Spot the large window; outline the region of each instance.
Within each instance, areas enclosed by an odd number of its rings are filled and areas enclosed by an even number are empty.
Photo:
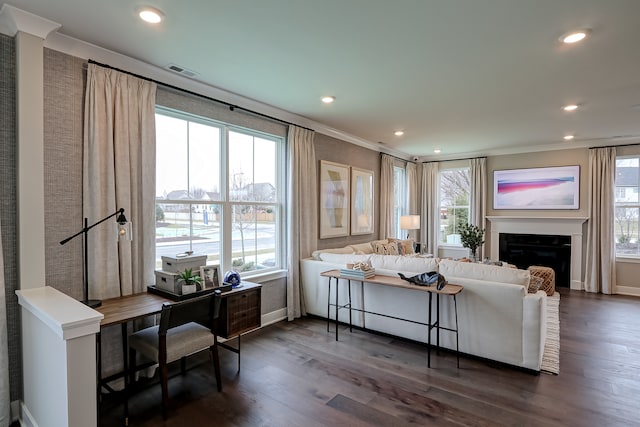
[[[456,169],[448,169],[440,171],[439,201],[440,209],[440,235],[439,240],[441,244],[457,245],[461,245],[459,230],[460,225],[468,223],[469,219],[470,193],[470,175],[469,168],[458,168]]]
[[[638,223],[640,215],[640,201],[639,197],[640,179],[640,157],[625,157],[616,159],[615,205],[614,212],[616,248],[617,255],[628,256],[640,256],[639,242],[640,240]]]
[[[207,264],[219,264],[222,272],[232,269],[243,272],[281,268],[283,253],[281,210],[283,142],[281,138],[158,107],[156,111],[156,266],[161,267],[161,256],[172,256],[189,251],[199,254],[207,254]]]
[[[402,238],[403,234],[402,230],[400,228],[400,216],[404,215],[406,180],[405,179],[405,169],[401,167],[395,166],[393,167],[394,184],[393,211],[394,236],[397,238]]]

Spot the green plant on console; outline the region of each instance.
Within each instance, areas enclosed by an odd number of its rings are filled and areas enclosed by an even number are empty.
[[[199,275],[193,273],[191,268],[189,268],[178,274],[178,278],[183,284],[188,285],[195,285],[197,291],[201,290],[201,286],[202,280]]]
[[[484,236],[485,230],[475,225],[471,225],[467,223],[461,225],[459,229],[461,240],[463,247],[470,249],[475,260],[476,257],[476,252],[478,247],[484,244]]]

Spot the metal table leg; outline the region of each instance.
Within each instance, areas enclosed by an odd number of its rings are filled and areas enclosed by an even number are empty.
[[[336,279],[336,283],[335,302],[335,336],[336,334],[335,340],[338,341],[338,314],[339,310],[338,301],[339,288],[338,281],[340,279]]]
[[[328,278],[329,282],[328,292],[327,301],[327,332],[329,332],[330,328],[330,299],[332,278],[330,277]]]
[[[427,356],[428,366],[430,369],[431,349],[431,341],[432,319],[432,297],[433,293],[429,292],[428,314],[428,341]]]

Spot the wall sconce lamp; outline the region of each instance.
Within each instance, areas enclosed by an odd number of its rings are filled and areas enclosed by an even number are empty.
[[[61,246],[80,235],[84,235],[84,250],[83,254],[84,268],[83,276],[84,292],[84,299],[82,302],[86,305],[93,308],[101,306],[101,300],[94,299],[90,300],[88,297],[88,234],[89,230],[111,218],[117,215],[116,221],[117,227],[117,235],[118,241],[128,241],[132,240],[132,234],[131,222],[128,222],[124,214],[125,209],[121,208],[120,209],[97,222],[91,225],[88,225],[88,219],[84,217],[84,225],[83,229],[71,236],[59,242]]]

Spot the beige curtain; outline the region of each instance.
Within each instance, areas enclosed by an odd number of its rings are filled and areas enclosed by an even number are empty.
[[[6,306],[6,296],[4,276],[4,259],[2,247],[2,240],[0,235],[0,427],[7,427],[11,424],[10,403],[9,365],[8,352],[8,332]]]
[[[439,163],[434,162],[424,163],[422,167],[422,218],[421,241],[426,244],[425,253],[430,253],[437,258],[438,254],[439,230],[439,202],[438,198],[439,184]]]
[[[380,187],[380,199],[379,203],[380,209],[379,234],[379,238],[386,238],[389,236],[394,236],[394,214],[393,210],[394,206],[394,201],[393,197],[394,191],[394,175],[393,171],[394,163],[394,157],[382,153],[381,158]]]
[[[405,167],[406,195],[406,201],[405,214],[412,215],[420,215],[419,200],[419,182],[416,163],[407,162]],[[420,230],[410,230],[409,233],[411,237],[420,243]]]
[[[153,284],[155,260],[155,104],[156,84],[113,70],[89,64],[85,100],[83,172],[83,211],[90,225],[123,207],[128,220],[132,221],[133,241],[118,243],[115,237],[115,218],[92,229],[89,233],[88,277],[90,298],[103,299],[145,291],[147,285]]]
[[[587,235],[585,289],[588,292],[611,294],[616,292],[614,220],[615,176],[616,170],[616,149],[611,147],[593,149],[589,150],[589,171],[590,175],[589,190],[589,215]]]
[[[485,222],[486,216],[487,185],[486,168],[486,158],[476,158],[470,160],[470,224],[476,225],[484,229],[486,226]],[[484,259],[484,244],[477,250],[478,259]],[[485,238],[486,241],[486,233]]]
[[[317,247],[318,224],[317,179],[314,137],[315,132],[294,126],[290,126],[287,139],[288,181],[287,207],[288,239],[287,313],[288,321],[306,314],[303,295],[301,288],[300,260],[310,256]]]

